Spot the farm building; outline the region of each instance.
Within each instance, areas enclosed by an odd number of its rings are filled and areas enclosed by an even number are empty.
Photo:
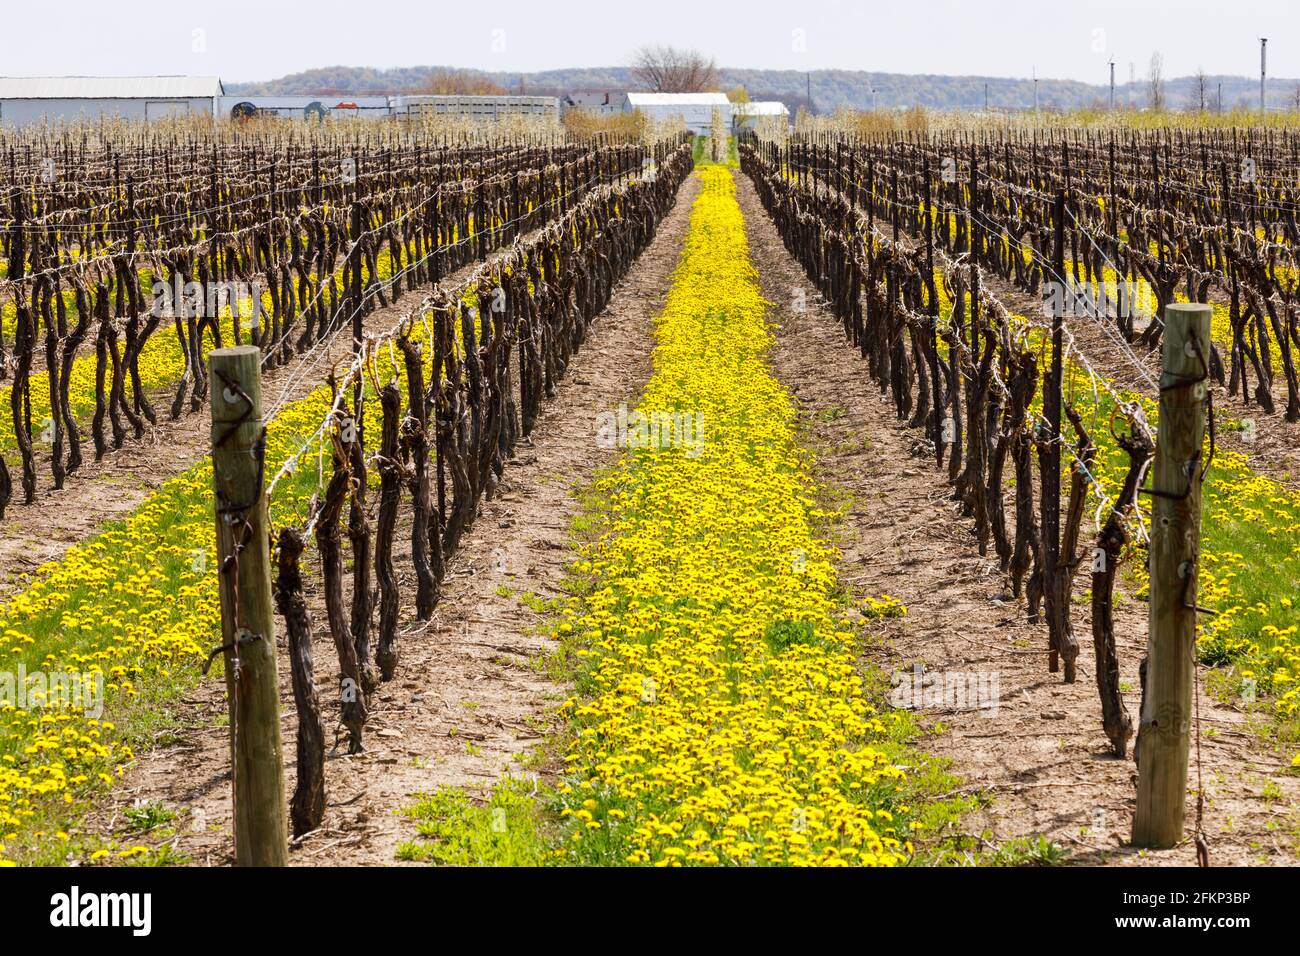
[[[391,98],[387,96],[336,95],[330,96],[318,95],[268,96],[222,96],[218,98],[217,117],[235,119],[257,116],[273,116],[292,119],[348,118],[385,119],[391,114]]]
[[[558,118],[559,100],[552,96],[486,95],[434,95],[418,94],[392,97],[392,114],[399,119],[425,115],[456,115],[488,121],[511,115],[531,115]]]
[[[562,112],[566,113],[571,110],[578,109],[601,115],[611,115],[627,111],[627,102],[628,94],[624,92],[600,91],[582,91],[565,94],[560,101]]]
[[[725,94],[720,92],[704,93],[653,93],[631,92],[627,94],[627,110],[638,110],[657,121],[663,121],[675,116],[680,116],[690,132],[707,135],[711,128],[714,109],[722,109],[728,128],[731,123],[731,103]]]
[[[224,92],[220,79],[211,76],[90,77],[0,77],[0,125],[19,126],[31,123],[106,119],[151,120],[180,115],[215,116],[218,99]]]
[[[784,120],[788,126],[790,115],[788,107],[780,101],[753,101],[744,103],[733,104],[733,129],[737,132],[748,129],[754,129],[760,117],[770,117]]]

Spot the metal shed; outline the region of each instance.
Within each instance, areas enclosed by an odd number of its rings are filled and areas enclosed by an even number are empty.
[[[628,110],[638,110],[657,121],[663,121],[679,115],[684,121],[688,130],[697,134],[708,135],[711,129],[714,109],[721,109],[728,129],[731,125],[732,105],[725,94],[720,92],[694,93],[647,93],[629,92],[627,96]]]
[[[392,109],[394,116],[401,118],[423,115],[453,115],[488,121],[511,115],[526,115],[547,116],[555,120],[559,115],[558,98],[551,96],[490,95],[432,95],[419,94],[394,97]]]
[[[15,126],[43,122],[70,122],[118,117],[131,120],[153,120],[179,115],[215,116],[218,97],[223,93],[221,81],[216,76],[166,76],[114,77],[62,76],[58,77],[0,77],[0,125]]]

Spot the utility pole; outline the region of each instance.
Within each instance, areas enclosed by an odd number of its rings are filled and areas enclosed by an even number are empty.
[[[1266,52],[1267,38],[1260,38],[1260,113],[1266,112]]]
[[[806,87],[807,93],[806,93],[809,106],[809,113],[811,114],[815,112],[814,110],[811,92],[811,71],[806,72]]]
[[[1115,109],[1115,62],[1112,56],[1109,62],[1110,83],[1109,102],[1109,108],[1112,113]]]
[[[1139,777],[1131,843],[1138,847],[1169,848],[1181,841],[1183,835],[1196,660],[1197,593],[1201,519],[1202,447],[1206,429],[1207,375],[1212,307],[1206,304],[1182,303],[1166,305],[1158,439],[1152,471],[1153,499],[1149,553],[1149,629],[1146,679],[1136,753]]]
[[[987,113],[989,109],[989,84],[986,82],[984,85],[984,111]]]
[[[1039,88],[1038,79],[1036,76],[1036,66],[1033,75],[1034,107],[1035,114],[1039,111]]]

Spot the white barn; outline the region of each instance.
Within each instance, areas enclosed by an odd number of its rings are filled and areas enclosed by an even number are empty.
[[[688,130],[697,134],[708,135],[711,129],[714,109],[722,110],[725,123],[730,129],[732,118],[732,105],[725,94],[720,92],[694,93],[654,93],[628,92],[627,97],[627,110],[632,111],[638,110],[657,121],[661,122],[678,115],[683,119]]]
[[[218,98],[224,93],[220,78],[211,76],[90,77],[0,77],[0,126],[20,126],[32,123],[91,121],[117,117],[128,120],[153,120],[180,115],[194,115],[212,118],[216,115]]]

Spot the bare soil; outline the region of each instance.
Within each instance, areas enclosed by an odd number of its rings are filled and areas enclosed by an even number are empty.
[[[867,624],[866,664],[911,675],[918,665],[931,672],[998,674],[997,709],[921,710],[924,750],[949,760],[964,792],[980,795],[985,805],[963,821],[963,833],[984,848],[1042,834],[1067,849],[1073,862],[1124,865],[1195,865],[1192,833],[1198,774],[1205,784],[1204,822],[1212,865],[1295,864],[1300,861],[1300,777],[1288,771],[1290,752],[1271,745],[1248,716],[1205,694],[1204,668],[1199,697],[1199,762],[1194,741],[1188,798],[1188,839],[1170,851],[1140,852],[1127,845],[1135,802],[1136,767],[1131,760],[1111,757],[1102,729],[1087,605],[1074,607],[1073,624],[1081,649],[1074,685],[1048,672],[1046,627],[1027,625],[1024,602],[1015,600],[995,561],[979,557],[970,521],[963,519],[946,478],[871,380],[866,363],[844,339],[841,327],[782,243],[747,177],[736,177],[753,260],[758,266],[778,340],[771,359],[778,377],[793,393],[817,459],[817,474],[832,502],[849,502],[835,531],[841,579],[857,597],[890,594],[907,604],[907,616]],[[1139,701],[1137,666],[1145,646],[1147,605],[1129,599],[1115,609],[1126,705],[1136,724]],[[1076,601],[1087,583],[1076,585]]]
[[[546,402],[530,439],[508,465],[496,499],[483,502],[476,521],[451,563],[434,620],[420,624],[409,605],[401,610],[398,676],[378,690],[366,729],[366,752],[349,757],[343,744],[326,755],[327,810],[323,826],[292,845],[290,861],[297,866],[393,864],[398,844],[415,837],[414,824],[399,813],[421,793],[452,784],[482,796],[505,775],[528,778],[537,769],[519,761],[552,727],[551,711],[568,693],[547,674],[546,662],[555,644],[542,630],[543,615],[520,600],[526,592],[544,600],[561,595],[565,569],[573,557],[567,529],[582,507],[578,496],[596,470],[611,463],[619,452],[596,446],[597,413],[635,402],[651,372],[652,319],[660,310],[678,259],[699,179],[690,177],[654,239],[594,326],[551,401]],[[229,761],[223,682],[209,679],[177,705],[176,727],[142,756],[120,784],[87,819],[82,829],[127,842],[152,842],[128,831],[123,812],[138,801],[154,801],[185,811],[170,842],[196,864],[221,865],[232,863]],[[332,697],[336,679],[320,594],[310,593],[318,687],[322,701]],[[293,787],[296,723],[281,634],[281,684],[287,788]],[[405,604],[414,596],[409,523],[398,527],[394,559]]]

